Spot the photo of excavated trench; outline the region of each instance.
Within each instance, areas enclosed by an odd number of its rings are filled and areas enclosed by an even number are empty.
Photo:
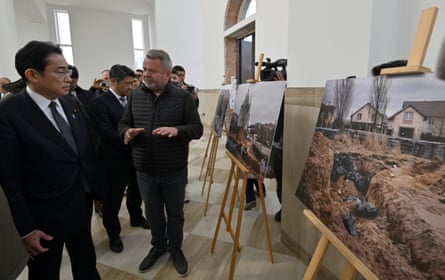
[[[381,279],[445,279],[445,166],[442,160],[435,157],[429,159],[402,153],[399,147],[388,147],[383,137],[372,135],[361,141],[352,138],[347,134],[339,134],[328,138],[322,132],[316,131],[314,137],[296,195],[351,251]]]

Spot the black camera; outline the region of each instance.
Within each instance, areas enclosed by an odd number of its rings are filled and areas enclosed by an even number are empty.
[[[272,63],[270,58],[266,58],[266,61],[261,64],[263,68],[260,72],[260,77],[262,81],[272,81],[276,80],[275,75],[276,77],[276,72],[281,72],[285,81],[287,78],[287,74],[286,70],[287,64],[287,59],[281,58],[273,62]],[[258,63],[258,62],[254,63],[257,67]]]
[[[109,88],[110,86],[110,81],[108,80],[103,80],[100,84],[101,87],[104,87]]]

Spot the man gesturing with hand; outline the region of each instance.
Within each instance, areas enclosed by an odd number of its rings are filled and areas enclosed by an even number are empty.
[[[187,172],[187,154],[189,142],[193,139],[199,139],[204,131],[192,96],[186,91],[175,86],[169,81],[172,65],[169,55],[164,50],[149,50],[143,62],[143,81],[140,88],[134,90],[130,98],[123,117],[119,124],[119,133],[125,144],[132,142],[132,154],[137,174],[140,191],[146,207],[146,214],[151,227],[152,240],[151,240],[152,248],[139,266],[140,272],[145,272],[167,251],[172,258],[177,272],[180,276],[187,275],[188,263],[182,251],[184,216],[184,201]]]

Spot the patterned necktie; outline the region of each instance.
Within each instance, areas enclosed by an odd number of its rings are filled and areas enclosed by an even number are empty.
[[[123,107],[125,108],[127,104],[127,100],[125,96],[120,96],[122,97],[119,97],[120,102]]]
[[[58,127],[60,132],[68,144],[76,153],[77,154],[78,152],[75,140],[74,139],[71,129],[68,124],[65,120],[59,113],[56,108],[57,107],[57,103],[53,101],[52,100],[50,104],[49,105],[50,108],[53,116]]]

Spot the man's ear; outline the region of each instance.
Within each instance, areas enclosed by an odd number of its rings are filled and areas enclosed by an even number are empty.
[[[27,81],[32,82],[37,82],[39,77],[42,75],[37,71],[35,69],[29,68],[25,70],[24,74],[26,78]]]

